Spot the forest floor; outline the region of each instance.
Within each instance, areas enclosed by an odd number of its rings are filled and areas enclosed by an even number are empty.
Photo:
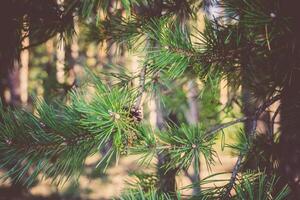
[[[145,167],[142,167],[137,164],[138,156],[132,156],[121,158],[118,165],[112,166],[107,169],[106,174],[96,169],[95,166],[99,160],[99,156],[95,155],[95,156],[88,158],[86,162],[86,167],[83,174],[80,176],[78,184],[73,181],[68,181],[64,186],[57,187],[52,184],[50,180],[45,180],[40,182],[35,186],[31,188],[28,192],[21,195],[10,187],[5,187],[9,185],[6,181],[0,188],[0,200],[47,200],[45,199],[54,200],[108,200],[121,195],[122,191],[128,187],[127,183],[133,181],[133,177],[129,175],[133,172],[145,172]],[[229,172],[232,168],[236,158],[233,157],[222,152],[219,156],[221,163],[217,162],[209,171],[202,160],[201,169],[201,178],[205,177],[213,173],[220,172]],[[183,174],[179,174],[177,179],[178,189],[192,183],[189,178]],[[147,166],[148,172],[155,172],[155,162],[152,167]],[[192,190],[185,190],[182,194],[191,194]],[[229,178],[229,174],[224,174],[222,178]]]
[[[71,181],[67,183],[62,187],[58,188],[52,185],[50,181],[43,181],[31,189],[29,193],[35,196],[48,197],[54,194],[57,195],[57,199],[63,199],[67,200],[72,199],[93,199],[102,200],[111,199],[114,197],[118,197],[122,192],[128,186],[127,182],[133,181],[133,177],[128,174],[135,172],[141,172],[146,170],[137,164],[138,156],[131,156],[120,159],[118,165],[109,167],[106,173],[102,173],[98,170],[93,170],[99,159],[99,157],[95,156],[87,159],[87,166],[83,175],[79,179],[79,185]],[[217,162],[211,169],[211,171],[206,168],[203,158],[201,169],[201,179],[213,173],[226,172],[230,172],[232,168],[236,158],[229,155],[222,155],[221,153],[220,158],[221,163]],[[189,178],[183,174],[179,174],[177,178],[178,189],[192,183]],[[182,194],[191,194],[192,190],[185,190]],[[222,178],[229,178],[229,174],[225,174]],[[149,170],[155,172],[155,165]]]

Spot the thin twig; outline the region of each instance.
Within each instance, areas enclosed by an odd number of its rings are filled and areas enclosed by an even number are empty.
[[[230,193],[235,183],[237,175],[239,171],[240,165],[241,167],[242,160],[244,156],[245,155],[241,154],[238,157],[238,158],[233,169],[231,177],[228,185],[223,199],[225,200],[230,198]]]
[[[268,133],[269,140],[273,142],[274,131],[274,127],[275,121],[276,118],[279,113],[280,109],[281,106],[278,106],[272,117],[271,121],[270,122],[269,131],[269,135]]]
[[[254,118],[258,118],[267,108],[277,101],[280,100],[281,96],[282,95],[277,95],[268,100],[263,104],[259,107],[255,113]]]
[[[226,200],[230,198],[230,193],[233,188],[235,184],[235,182],[237,178],[238,173],[240,169],[242,161],[245,155],[241,153],[240,153],[236,162],[233,169],[230,180],[226,189],[225,194],[224,194],[222,199]],[[249,136],[252,137],[254,134],[256,129],[257,123],[258,118],[254,118],[253,120],[253,124],[252,129]]]
[[[208,136],[211,136],[220,131],[226,128],[236,124],[239,123],[244,122],[249,118],[247,117],[243,117],[239,118],[233,121],[225,123],[222,124],[213,128],[204,135]]]
[[[247,120],[252,119],[253,121],[253,125],[251,133],[252,131],[253,133],[253,129],[256,128],[256,124],[258,124],[254,121],[257,121],[259,117],[267,108],[280,99],[280,95],[276,95],[278,96],[275,96],[260,106],[252,117],[242,117],[230,122],[224,123],[220,125],[214,127],[204,135],[211,136],[220,131],[222,131],[221,130],[236,124],[239,123],[245,122]]]
[[[253,125],[249,135],[250,139],[252,139],[256,130],[258,118],[267,108],[280,99],[280,95],[278,95],[273,97],[260,106],[257,110],[252,118],[247,118],[246,116],[244,120],[248,119],[252,119],[253,121]],[[238,158],[234,166],[230,180],[224,195],[222,199],[226,200],[230,198],[230,193],[233,188],[234,187],[237,175],[240,169],[243,158],[245,155],[241,153],[238,157]],[[225,124],[226,126],[224,127],[228,127],[231,124],[236,124],[232,122],[237,122],[235,123],[241,122],[242,118],[229,123]]]

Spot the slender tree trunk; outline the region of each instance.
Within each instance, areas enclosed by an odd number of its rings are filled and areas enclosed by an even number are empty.
[[[20,90],[20,100],[22,104],[22,105],[26,105],[28,100],[28,85],[29,67],[29,50],[27,49],[25,50],[23,50],[20,55],[20,67],[19,72]],[[29,37],[25,38],[23,42],[23,46],[29,46]]]
[[[66,79],[66,89],[65,87],[66,92],[72,88],[77,86],[76,82],[77,80],[77,73],[80,67],[78,63],[79,63],[79,52],[78,35],[79,33],[78,20],[76,17],[74,20],[74,27],[76,34],[76,35],[72,37],[72,41],[71,44],[66,45],[66,60],[68,71],[68,73]]]
[[[14,106],[15,106],[19,105],[20,101],[20,84],[19,75],[20,77],[19,65],[18,67],[19,63],[18,60],[14,60],[14,64],[13,65],[12,70],[10,70],[8,75],[7,82],[10,94],[9,105]]]
[[[249,135],[252,129],[253,125],[253,120],[251,120],[251,118],[254,114],[256,110],[256,104],[254,101],[253,96],[251,93],[247,83],[244,83],[242,86],[242,111],[244,115],[244,116],[249,118],[249,120],[246,120],[244,124],[244,128],[246,135]]]
[[[187,99],[189,107],[188,111],[186,115],[188,123],[192,125],[199,123],[199,116],[200,118],[199,111],[199,107],[197,99],[198,97],[197,84],[195,80],[190,80],[187,84]]]
[[[199,121],[200,114],[199,113],[199,105],[197,99],[198,95],[197,84],[195,80],[190,80],[187,84],[187,99],[189,107],[188,112],[187,110],[186,116],[187,120],[190,125],[195,125],[200,122]],[[200,172],[200,167],[197,170],[194,166],[193,169],[193,173],[188,176],[192,182],[193,183],[199,183],[200,181],[200,175],[199,170]],[[198,194],[200,191],[200,186],[194,186],[193,189],[193,194]],[[199,162],[199,165],[197,166],[201,166]],[[195,162],[196,162],[196,160],[192,161]],[[198,165],[193,165],[196,166]]]
[[[169,169],[167,170],[164,166],[164,164],[170,162],[170,154],[169,156],[168,152],[162,152],[162,153],[158,155],[158,168],[159,186],[159,190],[162,192],[172,195],[172,196],[175,195],[176,187],[176,175],[178,171],[177,169]]]
[[[65,46],[63,39],[58,46],[56,52],[56,76],[57,82],[61,84],[65,83],[65,55],[66,57]]]
[[[167,193],[172,195],[175,194],[176,188],[176,177],[177,169],[166,169],[165,166],[166,163],[170,162],[170,157],[167,151],[165,151],[157,155],[159,156],[158,157],[157,172],[159,182],[158,183],[158,189],[162,192]],[[156,94],[155,93],[153,99],[150,103],[150,121],[153,127],[162,130],[164,127],[164,118],[161,106],[161,102],[160,97]]]
[[[110,40],[109,39],[106,43],[108,50],[106,53],[106,63],[103,64],[103,71],[109,72],[107,71],[111,70],[111,66],[114,64],[116,59],[115,60],[117,48],[117,44]],[[109,16],[114,14],[115,9],[117,9],[117,5],[115,0],[111,0],[109,4],[108,13],[107,13]],[[110,79],[108,77],[104,77],[106,84],[110,85],[112,84]]]
[[[65,41],[63,40],[58,36],[57,37],[58,42],[59,40],[58,46],[56,50],[56,78],[58,83],[63,84],[65,83],[65,58],[66,56]],[[58,5],[60,5],[61,9],[64,9],[63,6],[65,0],[56,0]]]

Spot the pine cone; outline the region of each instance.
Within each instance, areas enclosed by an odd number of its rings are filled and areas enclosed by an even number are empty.
[[[137,123],[141,122],[143,118],[142,114],[141,109],[136,107],[132,107],[130,111],[130,116],[133,121],[133,122]]]

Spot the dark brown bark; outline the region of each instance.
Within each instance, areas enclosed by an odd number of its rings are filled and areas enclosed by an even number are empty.
[[[284,181],[284,183],[288,183],[290,185],[293,192],[293,197],[300,197],[300,131],[299,127],[300,121],[300,78],[299,80],[300,74],[298,70],[296,73],[297,74],[293,80],[290,85],[286,85],[284,89],[281,101],[281,131],[282,133],[280,137],[279,152],[280,167],[279,169],[281,177]]]
[[[283,87],[281,102],[281,110],[280,114],[281,126],[281,133],[278,152],[279,156],[279,173],[284,184],[288,183],[292,190],[291,197],[288,199],[299,199],[300,195],[300,127],[299,129],[300,121],[300,64],[299,60],[300,54],[300,29],[299,22],[300,18],[299,5],[299,1],[295,0],[291,0],[288,2],[282,0],[279,1],[282,15],[290,19],[289,23],[292,30],[286,33],[282,39],[280,45],[286,47],[287,51],[280,53],[284,55],[281,62],[282,68],[287,69],[288,76]]]
[[[178,169],[166,169],[164,166],[164,164],[170,162],[170,155],[167,153],[169,152],[164,152],[158,155],[158,169],[157,173],[159,178],[159,190],[162,192],[167,193],[173,196],[174,195],[175,197],[176,191],[176,175],[178,171]]]
[[[253,120],[251,120],[251,117],[255,114],[256,108],[256,104],[253,99],[253,95],[251,93],[249,88],[247,87],[247,83],[244,83],[242,87],[242,107],[243,105],[242,111],[245,117],[250,118],[246,120],[244,124],[244,129],[246,134],[249,135],[252,129],[253,125]]]

